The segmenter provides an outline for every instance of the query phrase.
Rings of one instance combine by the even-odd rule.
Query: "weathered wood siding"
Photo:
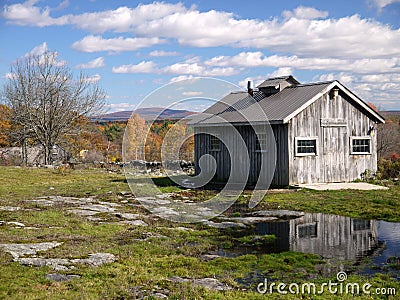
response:
[[[195,128],[195,171],[197,175],[202,171],[206,173],[212,172],[212,167],[211,156],[207,158],[207,154],[212,156],[216,162],[216,169],[214,181],[219,182],[227,182],[231,175],[234,182],[243,182],[245,179],[249,185],[255,185],[260,177],[260,183],[266,187],[270,184],[280,186],[289,184],[288,155],[287,141],[288,133],[288,125],[273,125],[272,127],[256,126],[258,132],[267,134],[267,148],[265,152],[256,151],[256,135],[253,127],[249,125],[243,126],[234,126],[245,143],[247,150],[248,160],[245,156],[246,149],[242,149],[238,140],[239,136],[234,134],[232,127],[222,126],[218,126],[210,128]],[[225,142],[232,150],[230,154],[226,145],[222,145],[220,152],[211,150],[211,135],[198,132],[209,132],[226,139]],[[204,170],[200,170],[199,164],[199,160],[203,155],[206,161]],[[264,165],[261,166],[262,159],[264,159]]]
[[[359,177],[366,170],[376,170],[377,160],[377,153],[376,130],[371,132],[371,155],[351,155],[351,151],[350,136],[367,136],[369,133],[370,126],[376,126],[375,122],[362,112],[351,99],[340,93],[336,99],[330,99],[328,92],[292,119],[289,123],[288,145],[289,149],[289,167],[290,173],[289,178],[290,184],[325,182],[344,182],[351,181]],[[295,137],[318,137],[317,144],[317,156],[295,156]],[[340,125],[336,124],[321,125],[321,119],[340,120],[344,120],[345,124]]]

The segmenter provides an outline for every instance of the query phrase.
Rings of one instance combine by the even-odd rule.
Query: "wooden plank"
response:
[[[339,118],[322,118],[320,119],[321,127],[346,127],[347,125],[347,121],[343,119]]]

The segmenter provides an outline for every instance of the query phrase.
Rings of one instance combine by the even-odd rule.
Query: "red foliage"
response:
[[[399,160],[400,159],[400,155],[396,152],[393,152],[390,156],[390,160],[393,162],[395,162]]]

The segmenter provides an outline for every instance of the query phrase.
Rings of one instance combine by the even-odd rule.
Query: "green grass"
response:
[[[58,195],[83,197],[96,196],[99,200],[121,203],[120,191],[130,191],[123,174],[106,173],[102,170],[76,170],[68,174],[62,175],[47,169],[4,168],[0,169],[0,206],[19,206],[24,209],[17,211],[0,211],[0,220],[21,222],[36,229],[15,228],[7,225],[1,225],[0,236],[1,243],[35,243],[49,241],[61,241],[62,245],[37,255],[49,258],[81,258],[96,252],[106,252],[114,254],[118,261],[95,268],[81,264],[72,270],[59,272],[66,274],[76,274],[82,277],[66,282],[53,282],[46,279],[46,274],[56,272],[48,267],[39,268],[22,266],[12,260],[11,255],[0,250],[0,299],[133,299],[143,296],[151,296],[151,291],[167,289],[169,299],[299,299],[298,295],[260,294],[255,291],[257,284],[267,277],[272,280],[288,283],[314,282],[319,285],[335,278],[323,278],[315,267],[327,263],[316,255],[291,252],[255,255],[251,254],[220,258],[209,261],[202,260],[202,255],[216,250],[221,246],[232,247],[238,244],[252,243],[253,236],[235,229],[220,230],[199,224],[178,224],[150,217],[142,207],[123,206],[124,212],[139,213],[150,226],[145,227],[114,224],[119,218],[109,215],[101,215],[107,222],[94,222],[68,212],[65,207],[46,207],[25,201],[42,196]],[[399,186],[386,191],[369,191],[315,192],[306,190],[289,193],[268,194],[257,209],[277,208],[332,213],[351,216],[399,221]],[[212,291],[185,283],[174,283],[167,279],[173,276],[196,278],[213,277],[233,287],[232,291]],[[215,191],[182,191],[166,179],[157,179],[164,192],[179,192],[177,196],[190,197],[202,201],[215,194]],[[400,283],[384,275],[378,275],[370,279],[360,276],[351,276],[352,282],[364,283],[368,280],[373,286],[394,287],[400,292]],[[303,299],[352,299],[351,295],[304,295]],[[266,243],[273,241],[273,236],[264,236],[262,241]],[[178,225],[188,227],[191,231],[177,230]],[[369,295],[362,295],[356,299],[371,299]],[[152,234],[164,237],[143,239]],[[374,299],[396,299],[392,298],[374,296]],[[249,197],[240,197],[243,202]],[[235,216],[241,215],[236,211]]]
[[[292,193],[281,193],[267,194],[256,209],[284,209],[311,212],[317,212],[347,216],[358,218],[384,220],[394,222],[400,222],[400,185],[396,185],[387,190],[373,190],[369,191],[351,190],[327,191],[300,190]]]

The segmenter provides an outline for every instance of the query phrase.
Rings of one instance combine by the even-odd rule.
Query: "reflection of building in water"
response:
[[[275,234],[278,238],[275,246],[278,251],[295,251],[318,254],[325,258],[334,258],[344,260],[354,260],[375,248],[378,244],[378,239],[376,221],[372,220],[368,220],[354,219],[347,217],[332,215],[318,214],[306,214],[302,217],[286,221],[259,223],[257,229],[257,234]]]

